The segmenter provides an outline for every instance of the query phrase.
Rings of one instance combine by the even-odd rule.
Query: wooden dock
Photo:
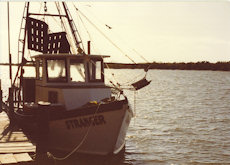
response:
[[[23,133],[22,131],[16,128],[14,128],[10,130],[9,127],[9,121],[7,115],[3,112],[1,113],[0,114],[0,165],[17,164],[25,164],[33,162],[33,160],[31,156],[35,154],[36,146],[33,145],[27,138]]]

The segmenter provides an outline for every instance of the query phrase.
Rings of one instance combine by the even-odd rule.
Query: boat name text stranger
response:
[[[68,129],[80,128],[85,127],[89,127],[91,125],[93,126],[106,124],[106,122],[103,115],[96,115],[98,116],[93,116],[84,118],[69,120],[65,121],[67,128]]]

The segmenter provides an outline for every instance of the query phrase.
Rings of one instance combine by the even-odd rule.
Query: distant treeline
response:
[[[184,63],[185,62],[179,63],[160,63],[156,62],[150,63],[139,63],[135,64],[117,63],[106,63],[105,68],[108,65],[109,68],[118,69],[147,69],[145,68],[152,69],[162,69],[181,70],[204,70],[223,71],[230,71],[230,61],[228,62],[222,62],[212,63],[205,61],[201,61],[203,62],[199,62],[193,63],[194,62]],[[7,63],[0,63],[0,67],[2,65],[10,65]],[[26,64],[26,66],[33,66],[33,64],[29,63],[31,64]],[[14,66],[18,66],[18,64],[11,64]]]
[[[151,63],[143,63],[133,64],[115,63],[107,63],[107,64],[109,68],[118,69],[144,69],[149,67],[149,69],[170,69],[175,70],[173,69],[182,70],[205,70],[224,71],[230,71],[230,61],[228,62],[222,62],[212,63],[205,61],[201,61],[203,62],[199,62],[193,63],[194,62],[184,63],[159,63],[155,62]]]

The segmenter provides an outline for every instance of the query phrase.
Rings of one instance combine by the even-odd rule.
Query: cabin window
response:
[[[103,64],[102,60],[90,60],[89,64],[88,62],[89,76],[89,81],[94,82],[102,82],[104,81],[103,70]]]
[[[70,59],[70,78],[72,82],[85,82],[85,71],[84,64],[82,60]]]
[[[96,78],[97,80],[101,80],[102,78],[102,70],[101,72],[102,68],[102,64],[101,61],[97,61],[95,62],[96,72]]]
[[[42,60],[38,59],[40,60],[36,60],[36,79],[41,80],[42,80],[42,76],[43,74],[42,69],[43,71],[42,67],[43,68],[42,64]]]
[[[50,59],[46,61],[47,63],[47,78],[48,82],[67,82],[67,74],[66,65],[66,61],[61,59],[60,60],[56,60]]]

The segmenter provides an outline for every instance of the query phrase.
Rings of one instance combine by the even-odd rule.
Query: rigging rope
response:
[[[85,24],[80,15],[81,14],[77,14],[80,13],[80,12],[73,3],[74,8],[75,7],[77,15],[78,15],[80,20],[84,27],[91,41],[92,39],[92,38],[88,30],[85,25]],[[107,79],[109,82],[110,83],[112,84],[114,88],[120,92],[122,91],[122,88],[121,90],[120,85],[116,79],[116,84],[118,85],[116,85],[108,78],[106,77],[104,72],[101,73],[104,75],[105,79]],[[96,67],[96,63],[95,65],[94,61],[90,60],[92,64]],[[104,63],[108,69],[110,69],[108,65],[109,64]],[[101,58],[103,58],[102,55]]]
[[[78,16],[81,22],[84,27],[84,28],[86,31],[86,32],[88,35],[90,41],[93,41],[93,38],[89,32],[89,31],[86,26],[83,20],[80,15],[79,13]],[[93,44],[91,44],[91,45],[95,51],[100,52],[99,50],[95,48]],[[99,52],[99,54],[100,54],[100,53]],[[106,63],[106,65],[107,65],[107,64]]]
[[[117,34],[119,33],[115,33],[114,29],[112,32],[118,37],[121,38],[118,40],[121,40],[127,45],[125,46],[130,48],[130,50],[131,50],[135,53],[143,60],[148,64],[149,64],[148,67],[147,67],[144,69],[146,73],[145,76],[145,77],[147,76],[147,72],[150,67],[152,66],[153,62],[148,61],[147,59],[136,50],[131,48],[130,47],[124,39]],[[91,11],[86,8],[87,12],[91,13],[91,15],[93,15],[95,19],[103,25],[107,27],[108,29],[112,29],[112,27],[108,25],[96,17],[96,15]],[[92,5],[88,6],[88,7],[92,7],[90,6]]]
[[[67,18],[68,16],[68,21],[71,29],[72,35],[73,35],[76,42],[76,46],[79,53],[85,52],[84,45],[82,42],[81,35],[80,35],[78,30],[77,29],[72,17],[66,3],[63,1],[62,3],[66,13]],[[79,37],[80,41],[77,40]],[[83,47],[80,47],[80,43],[82,46]]]
[[[98,105],[96,110],[93,116],[93,119],[90,123],[90,125],[87,130],[84,136],[79,144],[69,153],[65,156],[63,157],[57,157],[50,153],[49,154],[56,160],[64,160],[71,156],[73,154],[80,148],[87,138],[88,135],[90,130],[91,130],[95,117],[98,111],[101,104],[102,104],[101,101]]]
[[[62,30],[65,30],[66,32],[66,26],[65,28],[64,23],[62,17],[61,16],[59,17],[61,22],[61,26]],[[55,2],[56,7],[59,15],[61,15],[60,6],[58,2]]]
[[[60,17],[62,27],[66,32],[67,37],[71,48],[72,48],[74,54],[77,54],[77,50],[75,46],[72,45],[74,45],[73,40],[72,40],[70,35],[68,34],[70,33],[67,33],[68,30],[66,26],[62,17]],[[56,7],[58,11],[59,15],[62,15],[59,2],[55,2]]]
[[[79,14],[77,14],[80,20],[86,31],[90,40],[92,40],[92,38],[87,28],[84,23]]]
[[[135,53],[139,55],[146,63],[150,63],[149,62],[146,58],[143,57],[145,56],[143,56],[138,52],[134,49],[132,49]]]
[[[89,11],[86,7],[87,12],[91,13],[91,15],[93,15],[95,19],[107,28],[109,29],[113,29],[112,27],[102,21],[97,17],[96,16],[90,9]],[[143,59],[146,63],[150,63],[147,59],[134,49],[131,49],[130,47],[130,49]],[[119,33],[115,33],[114,29],[113,31],[113,32],[116,36],[120,38],[119,40],[121,40],[126,43],[126,48],[128,46],[124,39],[117,34]],[[90,5],[89,7],[91,7]]]
[[[92,41],[92,37],[89,32],[85,24],[80,15],[79,13],[78,15],[80,20],[84,27],[85,28],[90,40]],[[106,63],[104,63],[108,69],[110,69],[109,65]],[[112,81],[107,78],[105,79],[108,79],[110,83],[114,86],[115,86],[115,85],[111,83]],[[117,84],[118,86],[118,81],[114,78]],[[94,63],[93,63],[94,65],[96,64]],[[112,75],[114,76],[113,73]],[[106,75],[105,77],[107,77]],[[104,76],[104,73],[103,74]],[[120,87],[120,84],[119,85]],[[116,88],[117,88],[118,87],[116,87]],[[120,89],[119,88],[119,90],[120,90]]]
[[[106,39],[115,47],[123,54],[131,61],[135,64],[137,63],[131,58],[120,48],[108,37],[93,23],[90,19],[87,18],[89,17],[87,17],[73,4],[77,12],[78,11],[92,26],[100,33],[102,33],[100,34],[106,38],[104,39]]]
[[[89,18],[85,15],[74,5],[74,6],[76,10],[80,14],[101,34],[114,46],[135,64],[137,64],[120,48],[110,39],[94,24],[90,19],[89,21]],[[146,79],[148,71],[148,70],[151,66],[151,64],[147,59],[134,49],[132,49],[128,48],[132,51],[136,53],[134,54],[136,54],[143,60],[147,63],[146,67],[144,68],[145,74],[144,78],[142,78],[142,79],[137,82],[139,82],[144,85],[144,84],[147,85],[148,81]],[[128,88],[126,87],[122,87],[122,89],[126,89],[124,88],[131,90],[134,88],[133,84],[135,83],[130,84],[130,82],[126,82],[123,86],[129,83],[129,87]],[[102,23],[106,28],[111,29],[112,29],[112,27],[106,24]],[[121,88],[121,84],[117,83],[117,87],[118,85],[120,89]],[[141,75],[143,74],[143,73],[139,75],[135,78],[135,79]],[[110,67],[106,64],[104,64],[107,66],[108,69]],[[114,87],[114,85],[110,80],[110,82]],[[114,75],[112,74],[114,78],[115,79]],[[88,29],[87,32],[88,34]],[[118,36],[117,34],[116,36]]]
[[[107,80],[110,81],[108,82],[112,84],[114,89],[118,90],[119,92],[123,94],[123,92],[121,88],[119,83],[117,82],[116,81],[117,85],[116,85],[108,78],[105,77],[108,77],[104,75],[106,74],[102,71],[102,73]],[[96,65],[94,61],[92,60],[89,61],[96,67]]]

